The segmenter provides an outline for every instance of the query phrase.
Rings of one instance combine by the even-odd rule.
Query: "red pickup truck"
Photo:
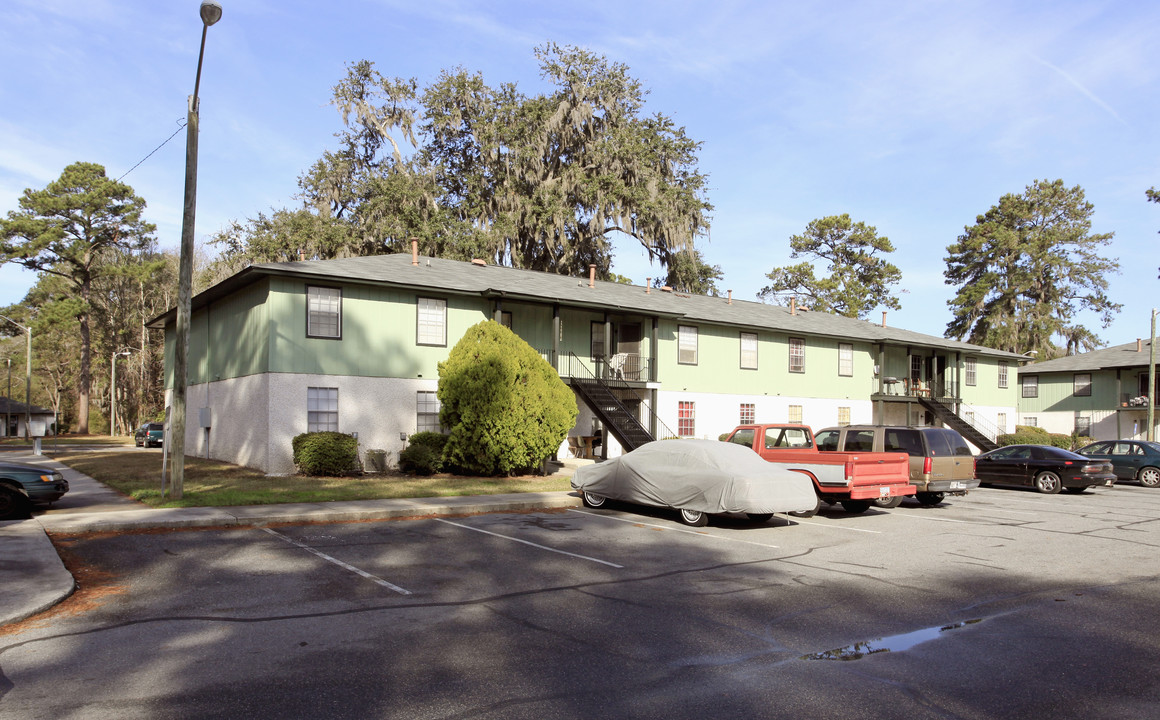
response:
[[[812,479],[818,498],[818,505],[811,511],[790,514],[800,517],[809,517],[817,513],[821,503],[840,504],[850,513],[864,513],[875,499],[915,494],[916,489],[909,481],[909,458],[905,453],[883,452],[819,452],[814,442],[812,430],[808,426],[796,424],[753,424],[737,426],[727,437],[727,441],[751,448],[764,459],[792,471],[804,474]]]

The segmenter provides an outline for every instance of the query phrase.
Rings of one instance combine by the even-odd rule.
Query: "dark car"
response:
[[[1096,486],[1112,486],[1116,478],[1110,462],[1093,459],[1065,449],[1041,445],[1013,445],[996,449],[978,456],[976,463],[976,473],[981,483],[989,484],[1025,486],[1034,487],[1039,493],[1056,494],[1062,489],[1077,493]]]
[[[164,431],[164,427],[163,423],[157,422],[149,422],[141,425],[136,431],[134,435],[135,444],[138,446],[143,446],[147,448],[154,446],[160,447],[163,443]]]
[[[1118,440],[1096,442],[1077,451],[1085,456],[1107,460],[1111,462],[1118,480],[1139,482],[1142,486],[1152,488],[1160,487],[1160,443],[1145,441],[1131,441]]]
[[[28,517],[32,504],[46,504],[56,501],[69,490],[69,484],[60,472],[37,465],[4,462],[0,464],[0,520],[22,519]]]

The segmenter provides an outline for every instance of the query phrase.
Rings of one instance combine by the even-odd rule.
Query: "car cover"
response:
[[[747,513],[758,514],[812,510],[817,502],[812,481],[805,475],[772,465],[750,449],[733,443],[694,439],[676,439],[651,442],[627,454],[604,462],[578,467],[571,482],[573,489],[610,498],[639,504],[700,511],[707,513]]]

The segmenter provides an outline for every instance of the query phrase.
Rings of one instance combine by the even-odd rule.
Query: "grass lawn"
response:
[[[161,497],[161,453],[112,449],[106,450],[47,452],[49,456],[137,500],[154,507],[228,506],[396,498],[431,497],[557,491],[570,490],[569,475],[492,478],[464,477],[442,474],[426,477],[392,474],[373,474],[343,478],[292,476],[269,477],[255,470],[219,461],[186,456],[183,500],[179,501]]]
[[[107,435],[79,435],[68,434],[56,436],[48,436],[41,439],[42,448],[50,448],[60,446],[72,446],[76,445],[91,446],[130,446],[134,444],[133,437],[121,436],[111,437]],[[21,437],[13,437],[9,438],[0,438],[0,447],[10,446],[21,447],[32,447],[34,440]]]

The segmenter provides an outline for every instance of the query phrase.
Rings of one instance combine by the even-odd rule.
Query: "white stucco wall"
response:
[[[851,424],[871,423],[873,419],[873,404],[870,400],[836,399],[823,399],[781,396],[766,396],[660,391],[657,398],[658,412],[661,419],[675,434],[678,430],[678,402],[691,401],[695,403],[695,437],[713,439],[737,426],[740,421],[740,404],[751,403],[755,405],[755,422],[787,422],[789,417],[789,405],[802,406],[802,422],[816,429],[837,424],[839,407],[850,407]]]

